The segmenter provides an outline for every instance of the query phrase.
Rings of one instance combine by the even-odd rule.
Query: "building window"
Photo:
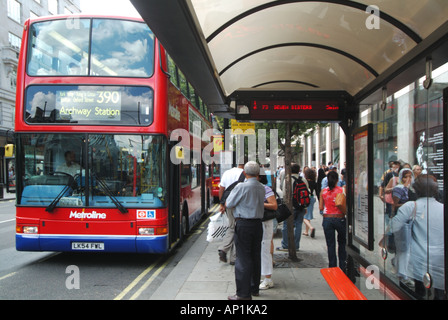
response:
[[[11,90],[15,91],[17,87],[17,69],[15,66],[8,74],[10,82],[10,86]]]
[[[21,5],[18,1],[14,0],[8,0],[7,5],[8,3],[8,17],[14,20],[19,23],[21,23]]]
[[[325,149],[326,147],[326,135],[327,131],[326,128],[328,127],[324,127],[317,129],[320,130],[320,139],[319,144],[320,142],[321,149]]]
[[[9,45],[15,49],[20,50],[21,42],[21,38],[11,33],[8,34],[9,41]]]
[[[334,141],[339,141],[339,124],[335,123],[334,123],[332,124],[331,125],[331,140]]]

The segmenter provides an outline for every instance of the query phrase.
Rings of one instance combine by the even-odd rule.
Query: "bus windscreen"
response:
[[[132,77],[147,78],[152,76],[154,69],[154,35],[146,24],[133,21],[100,18],[90,19],[64,19],[33,23],[30,27],[31,38],[29,42],[29,48],[27,72],[30,76],[93,76],[116,77]]]

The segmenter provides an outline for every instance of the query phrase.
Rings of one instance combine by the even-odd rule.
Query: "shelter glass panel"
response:
[[[360,254],[378,268],[388,278],[412,297],[419,299],[445,299],[445,276],[444,193],[444,144],[445,134],[443,124],[444,115],[443,110],[443,89],[448,87],[448,69],[446,65],[434,71],[433,85],[428,90],[423,87],[423,79],[418,80],[389,97],[386,108],[380,108],[381,103],[369,107],[374,129],[374,161],[373,165],[374,183],[374,234],[375,244],[373,252],[359,246]],[[431,281],[429,288],[425,287],[428,274]]]

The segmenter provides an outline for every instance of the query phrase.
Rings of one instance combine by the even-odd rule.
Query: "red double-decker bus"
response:
[[[202,132],[212,126],[207,108],[143,20],[131,18],[92,16],[53,16],[29,20],[25,23],[18,70],[15,131],[17,181],[16,248],[21,251],[90,251],[164,253],[169,251],[207,211],[209,204],[206,200],[210,193],[206,188],[207,168],[195,155],[207,144],[199,136],[191,135],[190,145],[184,141],[183,156],[193,160],[177,164],[170,161],[170,155],[175,143],[170,141],[170,133],[177,128],[192,132],[194,127]]]

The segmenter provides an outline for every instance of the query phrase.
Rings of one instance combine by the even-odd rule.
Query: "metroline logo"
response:
[[[90,212],[83,212],[71,211],[70,214],[69,218],[80,219],[106,219],[107,216],[106,213],[99,213],[95,211]]]

